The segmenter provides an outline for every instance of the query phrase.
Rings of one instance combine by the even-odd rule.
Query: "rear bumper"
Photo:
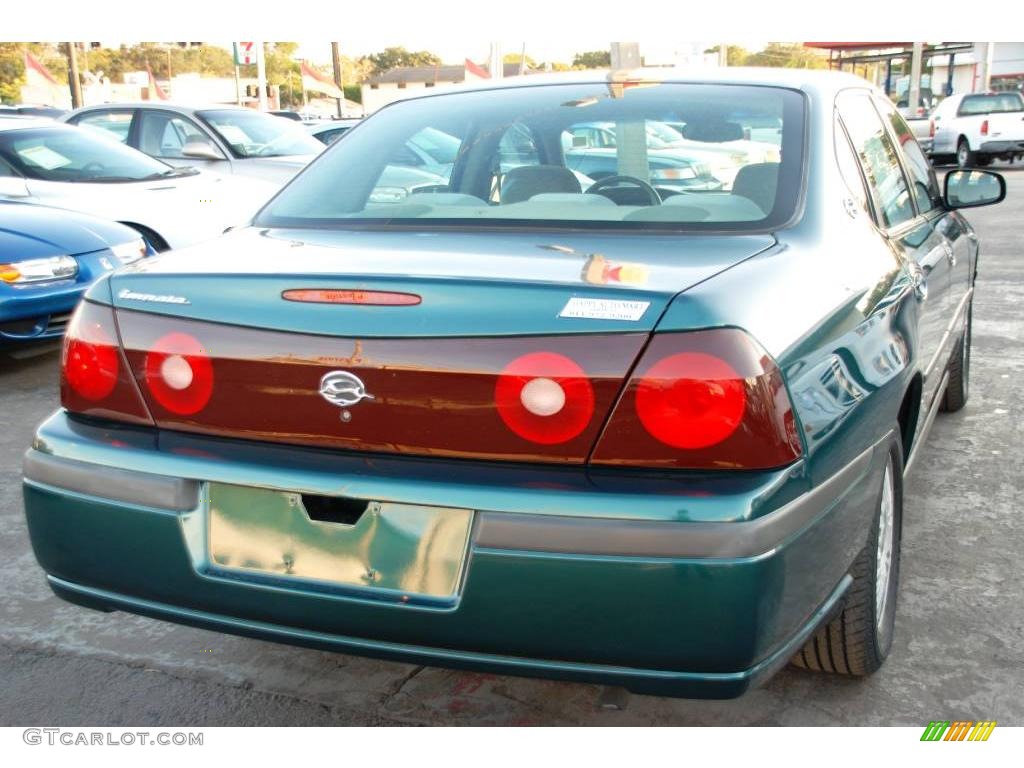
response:
[[[687,497],[676,479],[674,493],[661,481],[633,477],[622,487],[595,477],[574,487],[572,471],[478,466],[464,475],[455,461],[446,472],[424,460],[370,458],[77,423],[60,412],[43,425],[26,459],[25,506],[34,550],[55,592],[71,601],[277,641],[417,662],[615,684],[650,693],[707,697],[735,697],[782,666],[826,615],[836,609],[850,581],[846,571],[865,541],[875,494],[873,477],[882,460],[880,448],[869,448],[815,491],[807,491],[801,466],[740,481],[694,479],[683,484],[706,489]],[[434,605],[394,602],[360,589],[327,591],[226,577],[208,569],[195,533],[206,481],[477,509],[464,582],[454,599]]]
[[[991,154],[996,155],[1000,154],[1024,152],[1024,140],[1010,140],[1006,141],[990,141],[982,143],[977,151],[979,154]]]

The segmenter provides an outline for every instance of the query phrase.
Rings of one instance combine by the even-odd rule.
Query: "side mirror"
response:
[[[947,208],[954,209],[984,206],[1001,202],[1006,196],[1006,184],[1002,176],[992,172],[972,169],[951,171],[945,176],[944,193],[944,201]]]
[[[181,152],[184,157],[198,159],[215,161],[225,159],[221,151],[212,144],[206,141],[189,141],[183,147]]]
[[[23,178],[12,176],[0,176],[0,197],[13,198],[26,198],[31,196],[26,183]]]

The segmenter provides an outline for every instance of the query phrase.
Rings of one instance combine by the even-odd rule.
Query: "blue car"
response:
[[[124,264],[131,263],[152,252],[135,230],[121,224],[82,214],[42,206],[0,201],[0,348],[11,347],[25,342],[60,337],[63,333],[71,313],[86,289],[99,277]]]

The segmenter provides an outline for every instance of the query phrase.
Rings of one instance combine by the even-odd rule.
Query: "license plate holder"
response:
[[[279,582],[299,586],[372,590],[375,595],[404,600],[417,597],[451,599],[460,591],[468,554],[474,514],[472,510],[371,501],[353,525],[311,519],[298,493],[209,482],[205,493],[207,560],[211,571],[238,578]]]

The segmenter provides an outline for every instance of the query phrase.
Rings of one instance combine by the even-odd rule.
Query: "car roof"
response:
[[[112,102],[90,105],[76,109],[63,117],[68,117],[88,112],[115,109],[159,109],[187,114],[193,114],[199,111],[210,110],[230,110],[250,112],[258,111],[234,104],[185,104],[170,102],[138,101],[140,102]]]
[[[4,115],[0,114],[0,131],[15,130],[37,128],[54,128],[59,126],[59,129],[74,130],[73,126],[63,126],[51,119],[32,116],[18,115]]]
[[[675,83],[769,86],[789,88],[828,98],[843,89],[862,88],[878,90],[872,83],[858,76],[842,71],[760,67],[665,67],[648,67],[625,70],[590,70],[526,75],[496,80],[481,80],[437,87],[422,95],[409,96],[402,100],[422,99],[455,93],[477,92],[552,85],[618,83],[624,84]]]

